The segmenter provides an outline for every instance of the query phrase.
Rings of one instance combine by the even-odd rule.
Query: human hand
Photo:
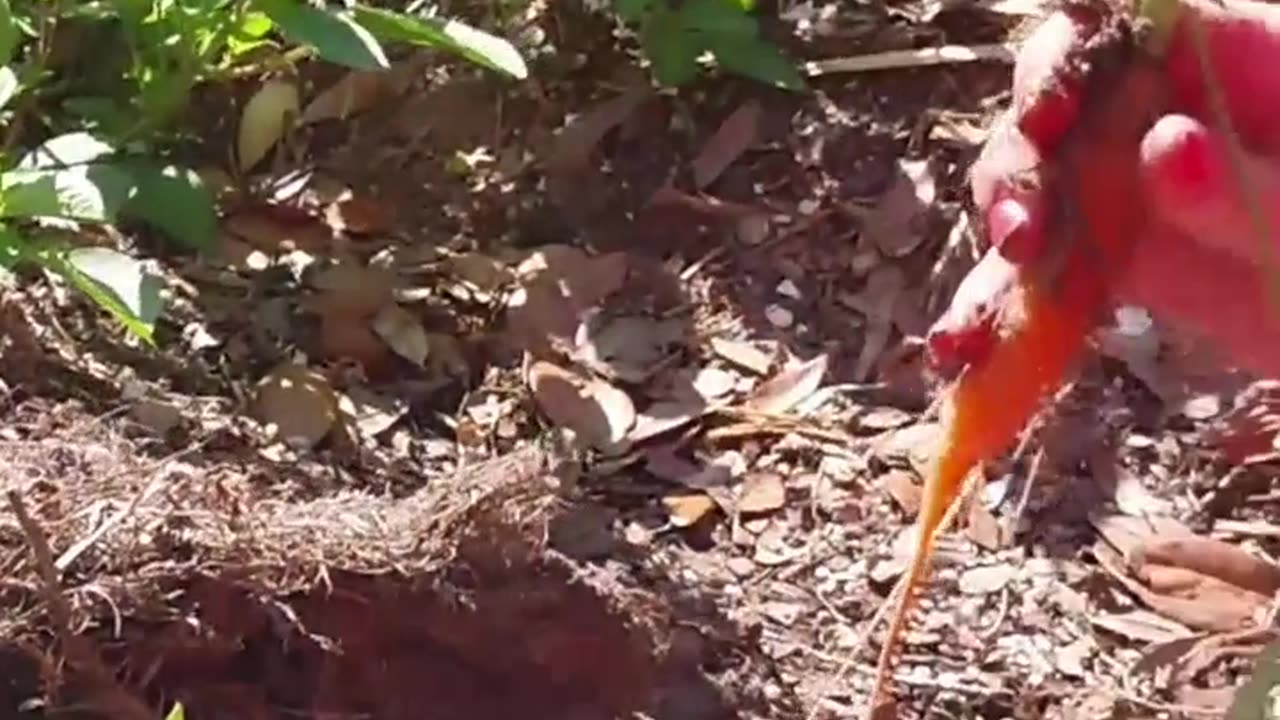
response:
[[[1183,0],[1181,16],[1173,28],[1161,73],[1168,94],[1169,112],[1155,121],[1132,152],[1138,171],[1133,176],[1145,203],[1134,203],[1130,212],[1142,214],[1136,252],[1113,283],[1116,300],[1146,306],[1169,323],[1219,345],[1237,364],[1267,375],[1280,375],[1280,307],[1269,294],[1272,275],[1280,281],[1280,121],[1273,117],[1280,104],[1280,74],[1269,71],[1280,58],[1280,6],[1236,1],[1219,7],[1213,0]],[[972,192],[992,249],[963,285],[929,340],[935,356],[963,354],[987,341],[980,320],[1016,269],[1041,258],[1048,201],[1038,183],[1025,181],[1041,171],[1040,158],[1053,153],[1053,144],[1074,121],[1081,101],[1075,88],[1037,94],[1071,49],[1086,40],[1092,29],[1064,11],[1048,18],[1022,46],[1014,71],[1012,109],[998,122],[972,171]],[[1238,170],[1229,144],[1233,136],[1221,131],[1212,93],[1219,92],[1243,150],[1243,172]],[[1202,27],[1212,80],[1205,82],[1193,21]],[[1261,208],[1264,232],[1260,232],[1254,208]]]

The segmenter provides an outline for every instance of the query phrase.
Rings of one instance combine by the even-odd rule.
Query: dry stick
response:
[[[898,581],[870,621],[832,678],[828,690],[844,681],[857,658],[870,643],[871,636],[875,629],[896,605],[899,597],[906,589],[906,573]],[[977,479],[981,476],[981,468],[975,468],[969,475],[963,487],[943,517],[938,527],[939,533],[950,526],[958,513],[959,508],[965,506],[978,485]],[[814,720],[822,703],[816,700],[807,715],[807,720]]]
[[[64,655],[73,666],[87,674],[95,686],[107,691],[115,702],[112,707],[130,720],[149,720],[152,716],[150,710],[131,694],[119,687],[112,673],[106,668],[101,659],[82,639],[72,633],[72,614],[70,606],[62,592],[54,559],[46,534],[28,512],[20,494],[15,489],[7,492],[7,498],[30,547],[41,582],[40,590],[61,643]]]

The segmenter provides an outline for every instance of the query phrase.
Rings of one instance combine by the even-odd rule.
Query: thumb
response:
[[[1271,249],[1280,249],[1280,167],[1274,163],[1248,154],[1232,162],[1231,149],[1222,137],[1191,117],[1173,114],[1162,117],[1145,135],[1140,147],[1142,181],[1150,206],[1160,221],[1204,245],[1251,263],[1265,262]]]

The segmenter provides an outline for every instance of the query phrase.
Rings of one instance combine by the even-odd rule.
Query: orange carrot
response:
[[[943,436],[936,456],[925,478],[916,544],[911,562],[900,582],[897,601],[881,651],[866,717],[877,717],[913,597],[926,572],[941,524],[972,468],[1003,453],[1036,412],[1043,400],[1065,382],[1085,347],[1087,338],[1107,308],[1112,274],[1122,272],[1142,227],[1141,198],[1135,196],[1137,146],[1145,120],[1127,107],[1147,101],[1154,110],[1158,91],[1149,74],[1135,70],[1117,81],[1119,86],[1111,95],[1125,104],[1106,102],[1089,107],[1089,118],[1078,119],[1080,133],[1055,158],[1056,194],[1067,206],[1067,214],[1056,218],[1052,238],[1062,252],[1047,273],[1044,267],[1020,266],[1012,283],[1000,273],[990,273],[1000,284],[992,289],[990,301],[996,303],[990,347],[964,369],[947,393],[942,410]]]

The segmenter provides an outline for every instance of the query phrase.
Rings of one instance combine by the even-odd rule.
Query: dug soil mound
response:
[[[70,407],[27,414],[7,426],[0,479],[11,507],[0,530],[6,579],[2,601],[11,611],[0,626],[1,707],[23,709],[23,717],[160,717],[179,701],[189,718],[357,718],[587,720],[597,718],[737,718],[753,701],[732,627],[678,599],[683,591],[619,562],[581,563],[550,547],[564,509],[544,452],[534,446],[436,480],[398,500],[353,491],[318,500],[288,501],[255,496],[255,485],[227,471],[142,456],[106,422],[78,415]]]

